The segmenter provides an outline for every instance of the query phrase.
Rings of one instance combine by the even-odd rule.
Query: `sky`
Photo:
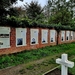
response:
[[[46,5],[47,1],[48,0],[25,0],[22,2],[18,0],[18,3],[15,5],[19,7],[19,6],[23,6],[25,3],[29,3],[28,4],[32,1],[38,1],[38,5],[39,3],[42,7]]]
[[[28,3],[28,4],[32,1],[38,1],[38,5],[39,3],[42,7],[45,6],[47,4],[47,0],[25,0],[22,2],[18,0],[17,4],[14,6],[18,6],[18,7],[22,6],[26,3]],[[67,1],[69,0],[65,0]]]

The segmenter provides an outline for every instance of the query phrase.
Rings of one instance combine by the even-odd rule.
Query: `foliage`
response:
[[[0,16],[0,25],[9,25],[13,27],[42,27],[42,28],[49,28],[50,29],[53,28],[57,30],[60,31],[60,30],[75,30],[75,20],[74,19],[71,19],[71,14],[70,11],[68,11],[68,7],[66,7],[66,4],[62,5],[62,6],[58,5],[59,4],[59,2],[55,2],[55,1],[53,1],[53,4],[54,2],[56,3],[57,6],[56,8],[55,7],[53,7],[54,10],[51,10],[53,13],[48,15],[47,17],[48,17],[48,22],[47,19],[45,17],[47,16],[44,16],[44,14],[43,14],[44,12],[43,12],[43,8],[41,8],[41,6],[38,4],[38,2],[35,1],[33,1],[30,4],[27,4],[25,5],[26,11],[27,12],[27,15],[25,15],[25,17],[23,18],[22,17],[17,17],[19,13],[19,12],[18,13],[16,8],[11,8],[9,6],[12,5],[14,2],[18,0],[15,0],[14,1],[12,0],[12,2],[9,3],[9,0],[8,0],[8,2],[6,2],[6,4],[2,2],[4,2],[4,0],[1,0],[2,3],[3,3],[3,5],[0,5],[1,8],[4,8],[2,10],[4,9],[5,11],[2,12],[2,11],[0,11],[1,12],[0,15],[2,15],[3,14],[4,15],[3,17],[2,16]],[[52,5],[52,3],[51,0],[48,0],[48,7],[47,7],[49,11]],[[5,15],[8,13],[11,15],[10,17],[7,18]],[[5,11],[7,10],[7,8],[10,8],[10,9],[8,9],[9,12],[7,12],[7,13]],[[4,14],[3,12],[5,12]],[[26,13],[24,12],[24,13]],[[64,2],[65,3],[65,2]],[[10,10],[10,11],[9,10]],[[1,14],[2,13],[2,14]],[[6,13],[6,14],[5,14]],[[13,15],[13,16],[12,16]]]
[[[69,72],[74,75],[75,75],[75,65],[73,68],[69,68]],[[75,57],[72,61],[75,63]]]
[[[22,18],[26,16],[25,11],[26,10],[22,8],[24,7],[10,7],[8,11],[8,13],[9,17],[13,16]]]
[[[71,20],[71,15],[69,11],[64,8],[65,9],[62,9],[54,14],[54,15],[51,16],[49,20],[49,24],[54,23],[56,24],[61,23],[63,25],[69,25],[70,23],[68,22],[71,22],[72,18]]]
[[[74,24],[72,25],[66,25],[68,26],[64,25],[61,25],[61,23],[57,24],[50,24],[40,23],[42,22],[39,23],[38,21],[34,20],[33,21],[30,19],[26,17],[24,18],[19,18],[12,16],[11,17],[6,19],[5,22],[5,24],[11,26],[12,27],[23,27],[23,28],[27,27],[31,28],[32,27],[37,28],[35,27],[47,28],[51,29],[54,28],[56,30],[60,30],[58,31],[63,30],[73,30],[74,32],[75,28],[74,30],[75,26]],[[6,24],[6,23],[7,23],[8,24]]]
[[[18,0],[0,0],[0,16],[3,16],[7,14],[9,12],[7,12],[11,5],[17,1]],[[21,0],[21,1],[22,1],[23,0]]]
[[[28,22],[26,19],[22,18],[22,19],[14,17],[14,16],[9,17],[11,18],[7,18],[7,24],[11,26],[12,27],[25,27],[30,24]]]
[[[17,27],[19,23],[19,19],[13,16],[7,19],[8,26],[9,25],[11,25],[13,27]]]
[[[20,13],[17,8],[12,7],[12,8],[9,9],[9,15],[12,16],[18,17]]]
[[[75,7],[75,0],[70,0],[66,3],[68,4],[66,5],[69,10],[71,13],[71,17],[73,18],[74,17],[73,13],[74,15],[74,11],[73,11]]]
[[[0,24],[4,24],[7,16],[9,14],[8,10],[9,11],[10,6],[14,3],[16,3],[17,0],[0,0]],[[20,0],[22,1],[24,0]]]
[[[1,17],[0,15],[0,26],[3,25],[1,26],[5,26],[7,22],[7,18],[5,17]]]
[[[74,52],[75,47],[75,43],[70,43],[72,44],[64,44],[50,47],[49,46],[44,48],[40,48],[36,50],[26,51],[25,51],[18,53],[8,55],[0,56],[0,69],[10,66],[19,65],[17,64],[27,63],[34,60],[40,59],[45,57],[50,56],[64,52],[66,52],[66,50],[69,55],[69,57],[73,55],[75,55],[75,50]],[[43,62],[43,63],[45,66],[50,63],[53,63],[54,61],[53,57],[51,60],[47,62]],[[31,70],[30,69],[34,68],[33,64],[32,67],[30,64],[27,68],[27,69]],[[70,51],[70,52],[69,53],[69,51]]]
[[[41,7],[38,3],[39,2],[33,1],[32,0],[30,4],[23,5],[25,6],[26,13],[28,17],[28,18],[33,20],[38,17],[38,14],[39,16],[42,12],[43,11]]]
[[[45,6],[45,11],[46,15],[48,15],[46,19],[48,18],[48,23],[50,24],[54,23],[55,24],[61,23],[63,25],[71,25],[71,22],[73,24],[72,18],[73,20],[73,16],[74,12],[73,14],[73,9],[75,5],[75,1],[74,0],[70,0],[66,2],[66,0],[48,0],[47,3],[46,8]],[[47,9],[48,9],[48,10],[47,11]],[[47,12],[48,12],[48,13],[47,14]]]

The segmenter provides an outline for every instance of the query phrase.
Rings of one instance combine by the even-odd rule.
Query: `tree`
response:
[[[43,10],[41,6],[39,6],[41,5],[37,3],[39,2],[33,1],[32,0],[30,4],[25,3],[27,4],[23,6],[25,6],[26,14],[27,15],[29,19],[35,20],[36,17],[39,17],[37,16],[41,14]]]
[[[6,18],[9,13],[8,11],[10,7],[14,2],[15,4],[17,0],[0,0],[0,24],[4,23],[6,20]],[[24,0],[20,0],[22,1]]]
[[[7,13],[11,16],[9,17],[13,16],[18,17],[20,17],[20,18],[25,16],[25,10],[21,7],[11,7],[8,12],[10,13]]]
[[[9,9],[9,13],[7,13],[11,16],[17,16],[15,17],[19,16],[19,12],[17,8],[12,7],[12,8]]]
[[[48,20],[50,15],[51,16],[54,12],[55,11],[54,2],[53,0],[48,0],[47,2],[47,6],[46,4],[44,8],[45,10],[45,15],[47,18]]]
[[[47,5],[49,9],[49,13],[47,13],[51,15],[47,16],[50,17],[48,19],[48,23],[53,23],[57,24],[61,23],[63,25],[68,25],[72,23],[73,21],[72,20],[73,16],[71,15],[73,15],[72,11],[74,9],[71,7],[75,7],[73,5],[75,4],[73,2],[75,1],[73,0],[74,1],[71,0],[67,2],[65,1],[67,0],[48,0],[48,4]],[[73,9],[71,10],[69,9]],[[52,14],[50,14],[50,13],[51,13]]]
[[[75,0],[69,0],[67,3],[68,9],[71,13],[71,17],[74,18],[74,15],[73,15],[75,11],[74,8],[75,10]]]
[[[8,13],[8,11],[10,7],[14,2],[15,4],[17,0],[0,0],[0,16],[6,16]],[[22,1],[24,0],[19,0]]]
[[[52,15],[49,20],[49,23],[53,23],[57,24],[61,23],[63,25],[69,25],[72,19],[71,20],[71,15],[69,11],[65,8],[61,9],[60,11],[56,12],[56,14]]]

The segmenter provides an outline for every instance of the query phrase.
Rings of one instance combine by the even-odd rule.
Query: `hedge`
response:
[[[27,27],[31,28],[33,27],[37,28],[35,27],[47,28],[51,29],[54,28],[54,29],[59,31],[62,30],[71,30],[75,31],[75,27],[71,27],[70,25],[65,26],[67,25],[55,24],[44,24],[42,23],[40,24],[35,21],[30,21],[24,18],[22,19],[14,17],[11,17],[4,20],[7,20],[3,23],[0,23],[0,26],[4,25],[2,26],[8,25],[12,27],[23,27],[23,28]]]

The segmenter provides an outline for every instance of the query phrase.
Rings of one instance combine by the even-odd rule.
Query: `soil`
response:
[[[61,71],[58,69],[56,69],[52,71],[44,75],[61,75]],[[68,75],[72,75],[74,74],[68,73]]]

